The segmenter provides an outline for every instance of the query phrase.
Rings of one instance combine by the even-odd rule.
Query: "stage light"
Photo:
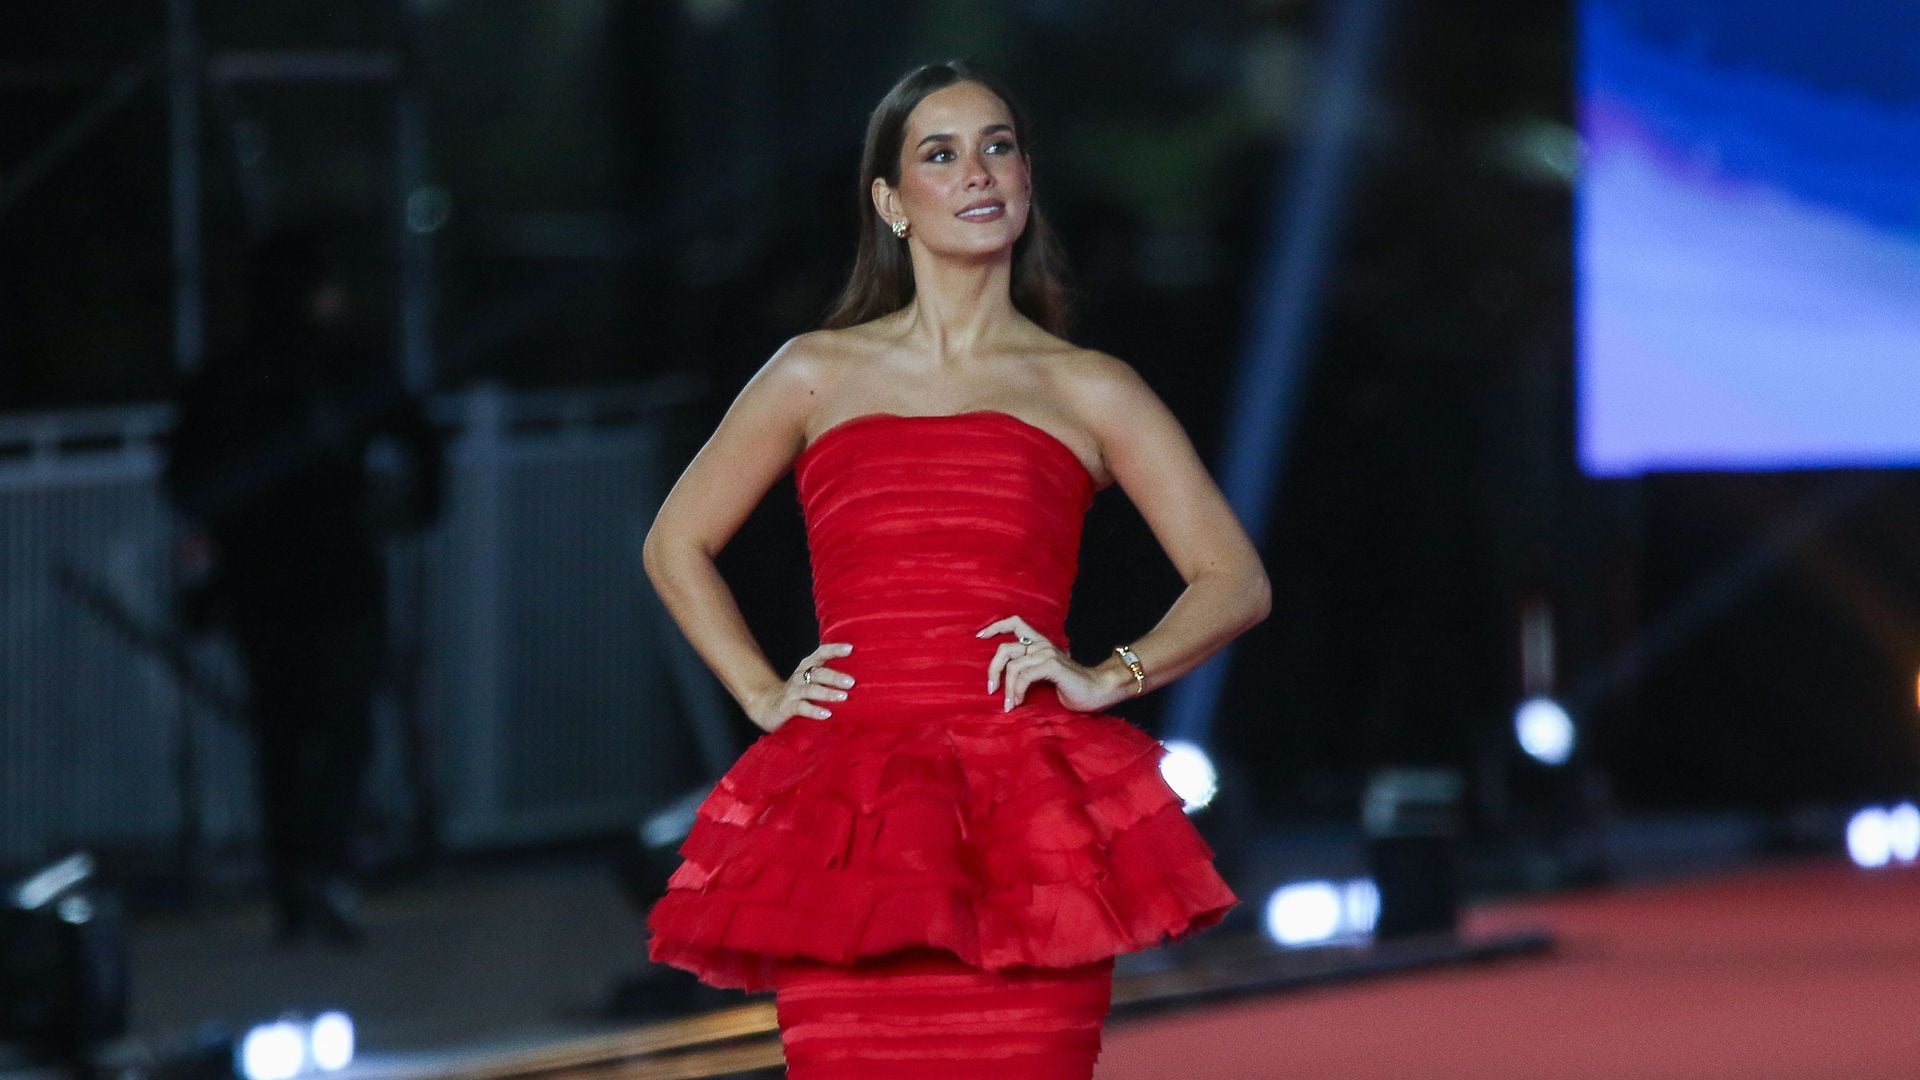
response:
[[[292,1080],[301,1073],[306,1064],[307,1042],[302,1026],[289,1019],[256,1026],[247,1033],[241,1043],[239,1067],[243,1080]]]
[[[1901,862],[1910,863],[1920,858],[1920,807],[1911,802],[1904,802],[1892,808],[1888,814],[1888,844],[1890,857]]]
[[[1266,929],[1269,937],[1282,946],[1295,946],[1325,942],[1337,936],[1342,919],[1342,897],[1337,887],[1331,882],[1313,881],[1286,885],[1274,890],[1266,906]]]
[[[1514,721],[1516,737],[1523,751],[1536,760],[1551,766],[1563,765],[1571,758],[1576,742],[1576,730],[1573,720],[1564,707],[1549,697],[1533,697],[1522,703],[1516,711]]]
[[[355,1030],[351,1020],[344,1012],[330,1011],[321,1014],[313,1019],[308,1038],[308,1055],[314,1066],[321,1071],[332,1072],[345,1068],[353,1062],[355,1048]]]
[[[55,898],[74,889],[88,880],[95,873],[95,862],[90,854],[83,852],[71,855],[41,870],[20,883],[14,891],[12,901],[15,906],[27,910],[43,908]]]
[[[1173,740],[1164,743],[1167,753],[1160,763],[1162,775],[1168,784],[1183,801],[1185,811],[1190,814],[1203,810],[1208,806],[1218,791],[1218,774],[1210,758],[1197,744],[1181,740]]]
[[[1377,925],[1380,909],[1380,891],[1371,879],[1362,878],[1343,882],[1321,880],[1289,883],[1278,888],[1269,896],[1265,912],[1265,928],[1270,939],[1284,947],[1300,947],[1369,936]]]
[[[1884,808],[1870,807],[1857,811],[1847,826],[1846,839],[1849,856],[1856,865],[1862,868],[1875,868],[1885,866],[1892,856],[1893,829],[1891,816]]]
[[[1359,935],[1371,934],[1378,924],[1381,908],[1381,896],[1377,884],[1371,879],[1356,879],[1347,883],[1343,890],[1343,925],[1348,933]]]

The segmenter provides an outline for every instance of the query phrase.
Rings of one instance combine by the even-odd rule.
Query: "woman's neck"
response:
[[[903,313],[902,338],[937,365],[951,364],[992,351],[994,343],[1003,339],[1023,321],[1010,296],[1011,272],[1010,254],[989,262],[963,263],[920,255],[915,258],[915,296]]]

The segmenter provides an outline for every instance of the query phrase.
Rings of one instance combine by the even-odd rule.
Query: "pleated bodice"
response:
[[[914,721],[927,710],[997,709],[998,695],[986,691],[985,674],[996,647],[1012,637],[977,638],[974,632],[994,620],[1017,614],[1065,650],[1067,605],[1076,573],[1082,522],[1093,497],[1093,480],[1076,454],[1048,432],[1002,411],[931,415],[866,414],[837,424],[815,439],[795,464],[796,487],[805,518],[814,578],[813,593],[822,642],[852,642],[854,651],[831,665],[856,677],[859,692],[833,707],[837,719]]]

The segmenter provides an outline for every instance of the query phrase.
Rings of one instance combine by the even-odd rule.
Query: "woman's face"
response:
[[[1030,204],[1030,168],[1005,103],[979,83],[961,81],[926,96],[908,117],[902,151],[899,188],[890,190],[883,179],[876,179],[873,192],[876,207],[887,224],[904,218],[910,225],[909,239],[934,252],[959,256],[991,254],[1009,249],[1025,228]]]

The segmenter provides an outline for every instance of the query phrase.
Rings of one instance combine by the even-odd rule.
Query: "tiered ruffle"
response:
[[[975,968],[1072,967],[1159,943],[1216,923],[1237,900],[1212,867],[1212,853],[1159,773],[1162,745],[1124,720],[1032,701],[1013,714],[900,723],[793,720],[755,742],[705,800],[680,852],[685,859],[649,916],[651,959],[689,970],[713,986],[769,990],[776,958],[801,957],[841,964],[915,947],[943,948]]]

